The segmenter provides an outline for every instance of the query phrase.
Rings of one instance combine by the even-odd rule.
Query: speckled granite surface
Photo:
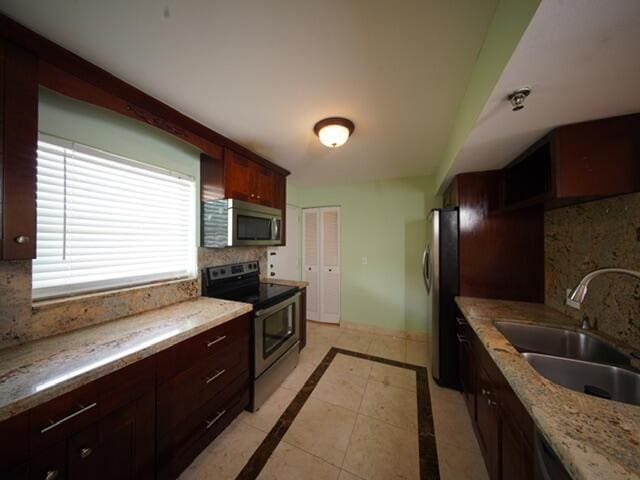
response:
[[[557,325],[575,325],[575,321],[559,312],[540,304],[460,297],[455,300],[471,326],[533,419],[536,425],[574,478],[580,480],[619,480],[640,479],[640,407],[594,397],[567,389],[548,380],[537,373],[494,326],[493,320],[512,320]]]
[[[640,192],[595,201],[545,212],[545,303],[576,319],[586,315],[601,331],[640,349],[640,281],[621,275],[607,275],[594,279],[589,288],[589,294],[580,312],[565,305],[566,289],[575,287],[582,277],[594,269],[606,267],[621,267],[640,270]]]
[[[41,302],[32,307],[31,288],[31,260],[23,261],[0,261],[0,349],[93,325],[167,306],[199,296],[201,289],[198,278],[166,282],[118,289],[113,291],[82,295],[48,302]],[[208,266],[258,260],[262,271],[266,271],[266,247],[234,247],[218,249],[198,248],[198,269]]]
[[[308,286],[308,282],[304,281],[292,280],[264,277],[260,277],[260,281],[264,283],[272,283],[282,285],[290,286],[294,286],[300,288],[305,288]]]
[[[191,337],[250,311],[252,305],[209,298],[198,298],[155,310],[59,335],[0,350],[0,420],[18,414],[121,368],[156,353]]]

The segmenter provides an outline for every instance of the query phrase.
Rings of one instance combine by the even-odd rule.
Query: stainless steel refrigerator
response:
[[[458,251],[459,217],[457,208],[433,209],[428,215],[427,228],[427,240],[423,258],[423,275],[428,296],[431,306],[431,326],[432,376],[439,385],[446,387],[459,389],[458,358],[458,343],[456,333],[456,312],[455,297],[459,291],[459,258]]]

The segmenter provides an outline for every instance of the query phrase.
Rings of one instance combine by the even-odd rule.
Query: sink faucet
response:
[[[593,279],[602,274],[613,273],[617,273],[629,275],[640,279],[640,271],[636,271],[622,268],[604,268],[602,269],[595,270],[585,275],[575,289],[573,289],[567,298],[566,303],[569,306],[573,308],[580,309],[588,291],[588,285]],[[582,325],[583,329],[589,329],[589,324],[588,320],[583,320]]]

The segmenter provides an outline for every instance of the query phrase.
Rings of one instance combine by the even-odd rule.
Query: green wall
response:
[[[460,106],[436,175],[435,189],[441,189],[449,171],[458,153],[472,129],[492,91],[523,34],[530,22],[541,0],[500,0],[498,4],[473,70]]]
[[[440,205],[440,199],[433,197],[434,177],[414,177],[400,179],[324,187],[310,187],[300,188],[288,183],[288,202],[304,208],[324,206],[340,206],[342,230],[341,247],[341,316],[344,321],[383,327],[390,329],[419,332],[430,332],[430,324],[428,302],[421,274],[422,255],[426,239],[426,215],[429,210]],[[368,264],[363,266],[361,258],[367,256]]]
[[[94,105],[72,99],[43,88],[39,92],[39,104],[38,127],[41,132],[77,142],[109,152],[192,176],[196,179],[196,187],[195,191],[197,211],[196,222],[196,238],[199,244],[199,179],[200,175],[199,158],[200,153],[197,149],[158,129]]]

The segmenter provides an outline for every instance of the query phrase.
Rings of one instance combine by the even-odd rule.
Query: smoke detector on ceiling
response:
[[[509,95],[508,98],[512,106],[512,111],[518,111],[523,109],[525,100],[531,93],[531,87],[523,87],[516,90]]]

